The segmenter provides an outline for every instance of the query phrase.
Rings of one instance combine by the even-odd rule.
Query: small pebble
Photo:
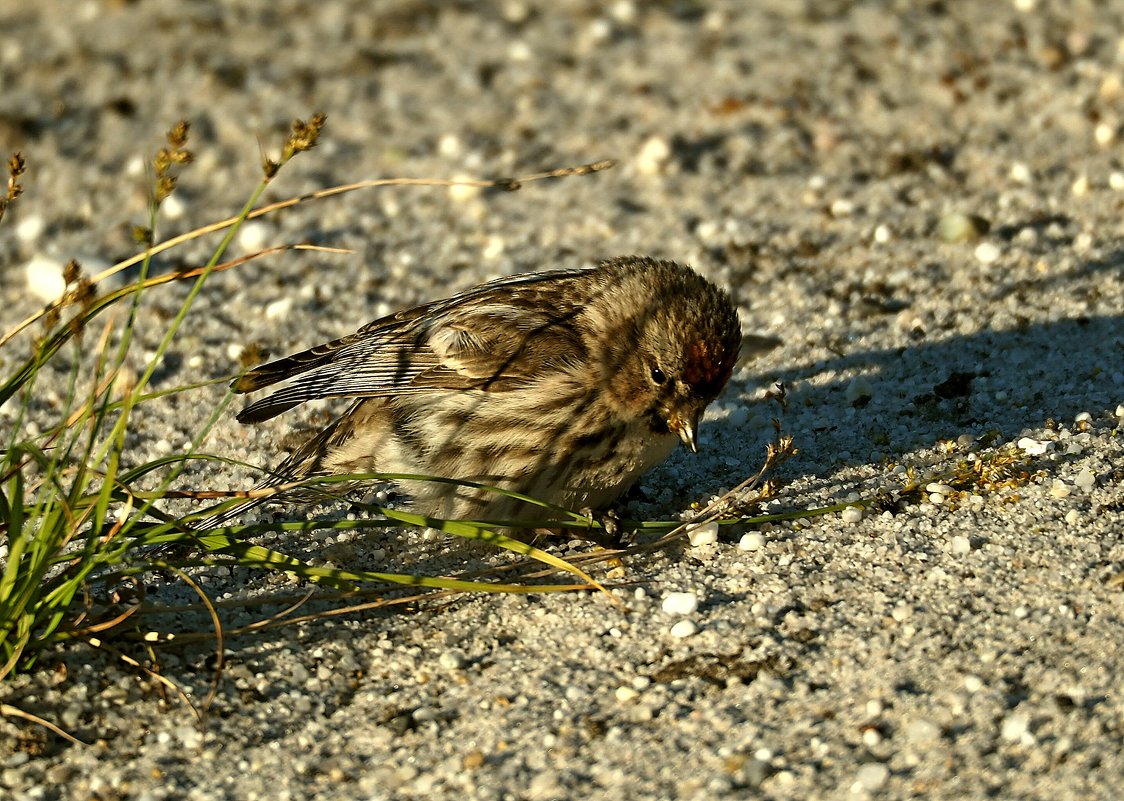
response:
[[[674,637],[681,639],[691,637],[699,631],[698,627],[692,620],[686,619],[677,622],[671,628],[669,633]]]
[[[975,248],[974,253],[975,257],[981,264],[988,265],[995,263],[1001,257],[1001,252],[998,246],[991,242],[982,242]]]
[[[1080,520],[1080,513],[1076,510],[1071,510],[1066,513],[1064,518],[1065,522],[1070,525],[1076,525]]]
[[[952,212],[945,215],[939,220],[936,231],[938,238],[947,243],[959,243],[977,241],[989,231],[990,223],[982,217],[958,212]]]
[[[691,545],[695,547],[717,543],[719,527],[717,522],[712,522],[689,526],[687,530],[688,539]]]
[[[44,301],[52,301],[57,299],[64,293],[66,286],[63,277],[63,265],[56,260],[40,255],[36,255],[27,264],[25,268],[25,275],[28,291],[37,298]]]
[[[1080,197],[1086,195],[1089,190],[1089,179],[1087,175],[1083,173],[1075,179],[1071,186],[1071,193],[1076,197]]]
[[[940,727],[935,723],[926,719],[913,719],[905,727],[904,731],[905,737],[912,745],[919,746],[934,744],[940,737]]]
[[[877,728],[870,727],[863,730],[862,735],[862,742],[867,748],[871,748],[875,747],[881,743],[883,739],[881,734]]]
[[[642,144],[635,158],[634,164],[638,173],[645,175],[655,175],[662,171],[664,165],[669,159],[672,153],[671,148],[666,139],[657,135],[652,135]]]
[[[964,688],[970,693],[976,693],[983,689],[984,683],[980,677],[972,674],[967,674],[963,679]]]
[[[1070,488],[1063,479],[1054,479],[1051,484],[1050,491],[1051,496],[1057,499],[1062,499],[1068,497],[1071,493]]]
[[[741,537],[738,546],[742,551],[754,551],[759,550],[764,547],[765,542],[765,538],[760,532],[748,532]]]
[[[851,788],[852,792],[872,792],[881,789],[889,778],[889,770],[885,764],[879,763],[866,763],[858,770],[855,781]]]
[[[615,689],[615,696],[617,700],[622,703],[627,703],[637,698],[639,694],[634,688],[627,686],[621,686]]]
[[[1094,139],[1097,144],[1102,147],[1110,145],[1116,139],[1117,133],[1116,126],[1110,123],[1102,121],[1095,126],[1094,131]]]
[[[662,603],[662,611],[668,614],[679,615],[689,615],[693,613],[697,610],[699,603],[698,596],[693,592],[671,592],[664,599]]]
[[[238,233],[238,242],[243,252],[248,253],[258,252],[266,247],[272,231],[272,226],[266,223],[257,221],[251,221],[243,224]]]
[[[1114,171],[1109,174],[1108,183],[1109,187],[1115,191],[1124,191],[1124,172],[1118,171]]]
[[[1008,742],[1019,742],[1030,745],[1027,741],[1033,742],[1033,736],[1030,731],[1030,723],[1029,719],[1025,714],[1019,713],[1014,713],[1004,718],[1001,728],[1001,737]]]
[[[848,523],[858,523],[863,519],[864,513],[862,507],[851,506],[843,510],[841,514],[842,521]]]
[[[289,316],[293,306],[293,301],[291,297],[283,297],[268,304],[265,309],[265,317],[270,320],[284,320]]]
[[[1011,165],[1010,173],[1011,179],[1019,183],[1026,184],[1032,180],[1032,172],[1025,163],[1017,162]]]
[[[900,604],[891,611],[891,617],[898,622],[903,622],[913,616],[913,609],[909,606],[904,604]]]
[[[160,206],[160,212],[163,217],[167,219],[174,220],[183,217],[186,210],[186,205],[178,194],[174,193],[164,199]]]
[[[1096,480],[1095,474],[1089,469],[1085,468],[1078,473],[1074,480],[1074,484],[1079,488],[1086,491],[1090,490],[1095,486]]]
[[[17,239],[24,244],[31,244],[38,240],[44,232],[46,228],[46,221],[42,216],[36,215],[28,215],[19,220],[14,227],[14,232]]]
[[[884,244],[890,241],[893,235],[891,229],[884,224],[880,224],[874,229],[873,236],[873,240],[877,243]]]
[[[466,662],[466,658],[463,652],[456,649],[451,649],[440,654],[438,658],[439,664],[443,667],[450,670],[463,668]]]
[[[873,388],[871,383],[865,376],[858,376],[850,381],[845,390],[845,400],[852,405],[866,401],[873,397]]]
[[[1036,456],[1045,454],[1047,451],[1052,449],[1052,443],[1048,441],[1035,440],[1029,437],[1021,437],[1015,445],[1029,455]]]
[[[480,196],[483,192],[483,187],[461,183],[449,186],[447,192],[450,199],[456,202],[467,202]],[[461,181],[466,181],[473,180],[471,176],[461,175],[455,179]]]
[[[965,555],[971,552],[971,542],[968,536],[961,535],[957,535],[951,538],[950,549],[952,554],[957,555]]]

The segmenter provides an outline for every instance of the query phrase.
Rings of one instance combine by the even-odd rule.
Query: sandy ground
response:
[[[724,534],[718,542],[628,560],[618,572],[620,608],[597,594],[468,597],[446,606],[356,615],[227,642],[225,672],[205,727],[139,671],[84,645],[52,654],[40,672],[6,683],[2,699],[55,721],[94,746],[77,748],[19,721],[0,718],[0,796],[25,799],[220,799],[1117,798],[1124,769],[1124,552],[1122,130],[1124,114],[1124,7],[1119,3],[1019,2],[493,3],[382,2],[43,2],[0,1],[0,149],[28,157],[27,193],[0,226],[0,321],[5,329],[37,306],[25,267],[78,257],[91,272],[132,252],[127,227],[144,219],[144,163],[177,118],[191,119],[196,158],[159,229],[165,237],[236,211],[258,178],[259,145],[274,147],[290,119],[323,110],[330,119],[321,148],[292,162],[268,194],[274,199],[346,181],[383,176],[507,175],[612,157],[622,162],[611,172],[503,193],[470,194],[417,188],[372,191],[287,212],[246,229],[236,250],[304,240],[355,251],[349,256],[289,252],[213,278],[156,378],[158,388],[234,373],[247,344],[278,354],[347,333],[375,316],[501,275],[635,252],[687,261],[735,293],[745,329],[781,343],[742,367],[706,418],[699,457],[679,453],[645,480],[640,512],[668,518],[733,486],[759,466],[774,410],[761,395],[776,380],[790,387],[785,425],[801,452],[776,475],[783,487],[770,511],[822,506],[900,486],[907,470],[932,480],[974,451],[987,457],[1008,446],[1024,463],[1025,478],[962,498],[937,487],[863,515],[833,515]],[[345,566],[408,570],[486,556],[397,533],[273,540],[274,545]],[[130,444],[138,462],[185,443],[221,396],[217,388],[149,405]],[[253,429],[222,419],[208,447],[227,456],[268,464],[313,410]],[[202,647],[161,650],[163,671],[199,701],[210,685],[214,658]],[[153,293],[139,350],[153,349],[184,288]],[[220,574],[206,580],[213,594],[279,589],[252,576]],[[953,212],[979,216],[991,225],[981,239],[946,242]],[[186,477],[193,486],[247,486],[250,474],[212,466]],[[67,378],[64,369],[44,375],[35,407],[48,420]],[[694,593],[699,605],[669,614],[662,603],[670,592]],[[159,267],[197,262],[209,249],[193,242]],[[160,600],[188,600],[186,590],[154,587]],[[27,340],[0,355],[8,371]]]

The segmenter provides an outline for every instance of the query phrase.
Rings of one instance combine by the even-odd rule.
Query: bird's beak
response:
[[[693,453],[697,453],[698,449],[696,441],[697,416],[693,418],[683,418],[676,414],[672,416],[668,423],[670,430],[676,433],[687,448]]]

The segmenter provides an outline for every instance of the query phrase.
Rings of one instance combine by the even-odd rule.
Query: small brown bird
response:
[[[245,424],[267,420],[311,399],[358,397],[347,412],[291,455],[276,470],[277,480],[360,472],[423,474],[499,487],[577,511],[605,509],[649,469],[663,462],[679,441],[695,452],[698,418],[729,380],[742,341],[736,309],[728,294],[684,265],[642,257],[623,257],[586,268],[554,270],[494,280],[457,295],[380,318],[351,335],[251,370],[232,385],[236,392],[250,392],[292,378],[291,384],[245,408],[236,418]],[[421,480],[396,482],[408,496],[406,508],[432,517],[533,522],[556,517],[557,513],[487,489]]]

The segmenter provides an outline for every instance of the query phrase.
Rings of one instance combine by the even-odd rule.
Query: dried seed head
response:
[[[155,175],[154,201],[158,205],[172,193],[176,187],[177,175],[172,171],[172,167],[182,167],[193,162],[193,153],[185,148],[188,138],[190,126],[187,121],[179,121],[166,135],[167,146],[159,149],[153,160]]]
[[[18,198],[23,193],[23,187],[18,181],[19,177],[26,171],[26,163],[20,152],[14,152],[8,160],[8,170],[9,174],[5,196],[0,198],[0,219],[2,219],[8,206]]]
[[[81,265],[77,260],[72,258],[68,261],[64,267],[63,274],[64,281],[68,286],[75,283],[82,275]]]

